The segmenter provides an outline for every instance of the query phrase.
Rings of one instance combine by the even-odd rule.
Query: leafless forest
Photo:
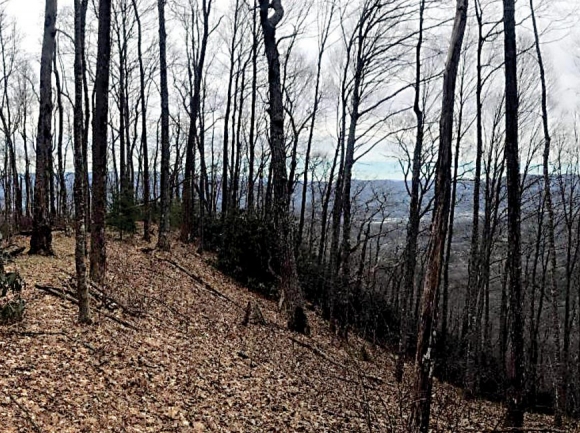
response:
[[[23,30],[7,11],[10,0],[0,5],[0,228],[4,241],[19,235],[30,236],[30,254],[53,256],[52,233],[61,230],[75,239],[77,321],[90,327],[95,313],[89,287],[106,284],[108,237],[141,238],[161,254],[190,243],[220,270],[266,298],[275,299],[290,331],[310,335],[310,316],[319,315],[338,339],[363,338],[396,354],[395,379],[414,383],[407,431],[429,432],[434,377],[460,387],[466,399],[487,399],[505,403],[505,428],[522,428],[526,411],[552,414],[556,430],[580,415],[580,141],[574,89],[559,68],[554,46],[571,35],[580,3],[533,0],[316,0],[74,0],[74,4],[57,5],[57,0],[45,0],[43,39],[33,53],[23,48]],[[0,322],[12,322],[25,308],[19,299],[0,303]],[[16,278],[3,270],[3,297],[19,290]]]

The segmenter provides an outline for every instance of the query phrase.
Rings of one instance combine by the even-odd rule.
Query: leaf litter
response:
[[[411,382],[397,384],[394,379],[394,355],[351,335],[346,343],[329,332],[327,324],[310,311],[312,337],[298,336],[287,331],[275,303],[255,295],[212,267],[208,256],[199,256],[193,247],[174,242],[171,253],[157,252],[136,238],[121,242],[111,239],[108,245],[107,282],[92,299],[94,325],[77,325],[77,307],[71,302],[35,288],[37,284],[74,292],[74,239],[58,231],[53,238],[56,257],[20,256],[7,269],[19,270],[26,284],[22,294],[28,304],[23,322],[0,327],[0,432],[26,432],[363,432],[370,431],[405,432],[411,401]],[[492,431],[500,425],[504,412],[501,405],[480,401],[464,401],[456,388],[435,381],[432,415],[433,432]],[[243,326],[244,306],[251,302],[259,307],[267,324]],[[526,426],[548,426],[552,419],[543,415],[527,415]],[[28,238],[18,237],[15,242],[25,247]],[[122,325],[121,321],[134,325],[135,329]]]

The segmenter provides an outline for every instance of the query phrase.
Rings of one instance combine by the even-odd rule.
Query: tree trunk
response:
[[[82,19],[82,7],[81,0],[75,0],[74,7],[74,32],[75,42],[74,75],[74,167],[75,171],[74,180],[75,233],[75,260],[77,283],[77,295],[79,303],[79,314],[78,319],[80,323],[91,323],[91,316],[88,287],[86,280],[86,265],[85,261],[86,251],[86,233],[85,218],[86,206],[84,181],[86,176],[85,169],[87,163],[83,159],[83,74],[82,44],[84,40],[83,35],[84,31]]]
[[[551,135],[550,134],[547,103],[547,89],[545,72],[533,0],[530,0],[530,7],[533,26],[535,45],[540,75],[541,93],[542,120],[544,136],[543,169],[545,203],[548,216],[547,220],[548,254],[550,258],[550,290],[552,309],[552,330],[555,348],[555,366],[556,371],[554,409],[554,426],[558,428],[562,427],[564,413],[566,406],[566,382],[567,370],[565,362],[562,358],[561,343],[561,330],[559,314],[559,302],[557,278],[557,262],[555,242],[554,213],[551,189],[550,158]]]
[[[457,201],[457,191],[458,175],[460,152],[460,147],[463,136],[463,116],[466,103],[465,92],[465,78],[466,74],[464,62],[461,76],[459,110],[457,118],[457,128],[455,140],[455,147],[453,159],[453,169],[450,210],[448,233],[445,251],[442,288],[442,298],[440,303],[442,311],[442,324],[440,340],[437,346],[444,353],[446,353],[447,337],[447,318],[449,310],[449,287],[450,283],[449,270],[453,243],[455,223],[455,213]]]
[[[270,133],[271,163],[272,169],[274,201],[273,206],[273,214],[276,230],[273,234],[276,241],[276,251],[278,256],[280,268],[280,304],[288,319],[288,329],[303,333],[309,333],[308,320],[303,307],[303,296],[299,285],[292,238],[290,217],[288,213],[287,189],[288,185],[284,133],[284,112],[281,86],[279,54],[276,39],[276,27],[285,14],[280,0],[272,0],[271,5],[269,0],[260,0],[260,16],[268,65]],[[269,7],[274,8],[274,14],[268,18]]]
[[[415,384],[411,422],[411,431],[416,432],[427,433],[429,428],[434,356],[434,332],[437,320],[437,292],[440,284],[445,241],[447,233],[450,202],[453,120],[456,80],[467,17],[468,0],[457,0],[455,20],[445,68],[443,87],[442,106],[440,125],[440,138],[436,177],[436,198],[431,231],[431,240],[421,304],[415,361]]]
[[[67,218],[67,192],[65,176],[65,164],[63,152],[64,117],[64,109],[62,101],[62,90],[60,74],[58,70],[57,53],[55,51],[54,60],[54,72],[57,95],[58,127],[57,152],[58,190],[57,213],[60,218]]]
[[[168,236],[169,232],[169,175],[170,158],[169,139],[169,110],[168,93],[167,72],[166,49],[165,8],[165,0],[158,0],[159,26],[160,74],[161,112],[161,180],[160,184],[161,206],[159,230],[159,234],[157,246],[160,250],[170,250],[170,244]]]
[[[50,180],[52,172],[51,162],[52,142],[51,126],[52,120],[52,69],[55,44],[57,9],[57,0],[46,0],[43,43],[42,47],[40,81],[40,101],[38,131],[36,151],[36,166],[35,189],[33,223],[33,231],[30,243],[30,254],[53,255],[49,196]]]
[[[27,127],[28,111],[29,107],[28,102],[28,97],[26,94],[25,99],[25,103],[23,109],[23,128],[22,137],[24,150],[25,164],[25,179],[26,205],[25,214],[28,219],[31,215],[32,201],[32,184],[30,172],[30,160],[28,152],[28,144]],[[27,85],[25,84],[25,89],[27,89]]]
[[[93,119],[93,134],[92,156],[93,160],[92,181],[92,211],[91,232],[90,277],[98,283],[104,282],[106,270],[106,252],[105,229],[107,182],[107,162],[108,110],[111,40],[110,28],[111,22],[111,0],[99,0],[99,17],[95,87],[95,107]]]
[[[508,252],[509,286],[510,344],[507,361],[508,386],[506,427],[522,427],[524,418],[524,341],[523,337],[524,319],[522,311],[521,258],[521,197],[518,144],[518,112],[517,55],[515,17],[515,0],[503,0],[505,69],[506,138],[504,155],[506,163],[507,178],[508,222]]]
[[[142,28],[141,21],[137,5],[136,0],[132,0],[137,26],[137,40],[140,87],[141,113],[141,148],[143,160],[143,201],[144,205],[143,216],[144,228],[143,239],[146,243],[151,241],[151,222],[150,199],[151,195],[150,190],[150,178],[147,133],[147,101],[145,95],[145,72],[143,60],[142,45]]]
[[[234,78],[235,60],[235,56],[238,27],[239,8],[239,0],[236,0],[234,13],[233,32],[230,46],[229,61],[229,71],[224,122],[223,139],[222,168],[222,198],[221,196],[222,204],[221,208],[222,214],[222,221],[225,221],[230,205],[229,202],[229,180],[228,171],[230,162],[228,155],[229,125],[232,101],[235,96],[232,96],[232,87]]]
[[[251,104],[251,112],[249,121],[250,123],[248,151],[249,155],[248,168],[248,182],[247,203],[247,207],[250,212],[254,212],[255,194],[254,190],[255,188],[254,171],[255,157],[255,151],[256,137],[255,138],[256,121],[257,80],[258,37],[257,20],[257,2],[254,0],[253,4],[252,19],[253,17],[252,26],[252,53],[251,57],[252,67]]]
[[[421,97],[421,53],[423,41],[423,31],[425,0],[420,0],[419,11],[419,32],[415,55],[415,93],[413,109],[416,117],[416,137],[413,155],[411,187],[411,196],[404,254],[404,265],[403,286],[400,292],[400,328],[398,354],[395,370],[395,375],[397,382],[401,382],[403,377],[405,356],[407,355],[409,334],[411,330],[411,307],[412,295],[415,283],[415,277],[417,246],[420,224],[420,207],[419,192],[421,175],[424,129],[424,118],[420,103]]]
[[[84,170],[85,175],[84,184],[85,191],[84,196],[86,204],[86,217],[85,215],[86,226],[91,227],[91,217],[90,210],[92,209],[91,204],[91,186],[88,173],[88,143],[89,131],[91,123],[91,102],[90,98],[87,74],[86,47],[86,17],[88,5],[88,0],[81,0],[81,14],[82,42],[81,46],[82,52],[82,73],[84,97],[84,112],[83,141],[83,161],[85,165]]]
[[[190,97],[190,120],[186,152],[185,174],[184,178],[182,214],[183,222],[181,229],[181,241],[190,242],[194,234],[193,219],[193,162],[196,142],[197,143],[200,156],[200,183],[199,187],[200,203],[200,250],[203,250],[204,244],[203,228],[206,196],[207,170],[205,159],[205,150],[203,141],[199,137],[197,123],[201,108],[201,90],[209,32],[209,17],[211,12],[212,0],[203,0],[203,31],[197,58],[195,58],[195,51],[192,40],[191,48],[193,65],[193,88]]]
[[[330,31],[335,9],[335,3],[331,3],[330,8],[325,25],[320,36],[314,94],[314,104],[311,115],[309,133],[305,156],[301,201],[299,225],[297,239],[297,245],[300,246],[302,242],[304,229],[307,195],[309,166],[315,126],[321,97],[320,92],[322,69],[322,63],[324,54]]]
[[[472,318],[475,314],[475,300],[478,286],[480,288],[479,279],[480,262],[479,231],[479,218],[480,198],[481,176],[481,166],[483,150],[482,101],[482,54],[484,41],[483,34],[483,30],[482,11],[478,0],[475,3],[476,16],[478,24],[477,69],[476,98],[476,152],[474,185],[471,242],[470,243],[470,252],[468,266],[468,277],[465,326],[465,332],[467,340],[467,360],[464,385],[467,391],[467,396],[471,397],[475,389],[473,353],[475,349],[471,343],[472,337],[474,335]]]

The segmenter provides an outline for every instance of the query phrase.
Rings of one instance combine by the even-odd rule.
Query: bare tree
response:
[[[195,30],[186,30],[187,35],[191,32],[191,45],[187,44],[192,52],[188,54],[188,74],[193,77],[193,84],[189,98],[189,128],[187,142],[183,193],[181,239],[186,242],[191,240],[194,233],[193,222],[193,215],[194,210],[193,203],[193,163],[196,143],[200,158],[200,183],[199,187],[200,203],[200,249],[203,249],[204,243],[203,229],[206,204],[207,169],[206,165],[204,143],[200,139],[198,118],[201,110],[202,85],[208,41],[210,33],[210,17],[212,6],[212,0],[202,0],[201,23],[194,8],[194,4],[190,2],[191,14],[192,21],[195,20],[196,26],[201,28],[199,46],[196,47],[194,34]]]
[[[53,255],[52,244],[51,222],[49,202],[49,191],[52,168],[51,164],[52,138],[51,130],[52,124],[52,68],[55,51],[56,22],[57,14],[57,0],[46,0],[43,41],[41,59],[40,86],[40,104],[36,153],[36,166],[33,231],[30,243],[30,254]]]
[[[404,256],[404,268],[403,285],[401,292],[400,308],[401,310],[400,317],[399,348],[396,366],[395,377],[398,382],[402,381],[404,369],[404,361],[408,348],[408,337],[410,330],[410,314],[413,291],[415,283],[415,274],[417,258],[417,247],[419,232],[421,210],[420,205],[420,189],[424,131],[424,114],[421,108],[421,57],[423,42],[423,35],[425,0],[419,0],[419,31],[415,55],[415,95],[413,108],[416,118],[416,136],[413,154],[411,186],[411,193]]]
[[[169,106],[167,77],[166,42],[167,35],[165,25],[165,0],[158,0],[159,26],[159,45],[160,67],[161,118],[161,180],[160,184],[161,206],[161,211],[159,229],[159,233],[157,247],[162,250],[169,250],[170,244],[168,236],[169,234],[169,175],[170,155],[169,132]]]
[[[318,42],[318,53],[313,106],[310,118],[310,125],[305,157],[301,201],[299,225],[298,229],[297,240],[298,246],[302,243],[305,219],[307,190],[308,186],[308,177],[313,139],[321,97],[321,86],[322,64],[323,58],[327,44],[336,7],[336,5],[333,1],[329,6],[325,8],[322,26]]]
[[[106,266],[106,251],[105,228],[107,185],[107,169],[108,103],[111,45],[111,0],[99,0],[99,14],[96,75],[94,84],[95,104],[93,120],[93,134],[92,157],[93,161],[92,180],[92,210],[91,233],[90,269],[90,277],[97,282],[103,282],[105,278]]]
[[[260,18],[264,39],[265,48],[268,65],[270,133],[270,146],[272,157],[273,186],[274,202],[273,215],[276,232],[274,233],[280,270],[279,271],[280,304],[288,318],[289,329],[306,334],[309,329],[308,320],[303,307],[303,296],[299,285],[292,239],[292,229],[288,211],[287,191],[288,185],[284,131],[284,111],[281,84],[280,64],[278,48],[276,40],[276,30],[285,13],[280,0],[260,0]],[[274,10],[274,15],[268,16],[270,7]]]
[[[523,336],[524,318],[522,310],[521,257],[521,199],[519,153],[518,142],[518,83],[515,11],[515,0],[503,0],[504,24],[505,83],[506,127],[505,155],[507,176],[508,221],[508,267],[510,287],[509,294],[510,326],[510,344],[507,363],[507,371],[509,383],[507,402],[506,427],[523,427],[524,409],[524,340]]]
[[[453,121],[456,81],[467,18],[468,0],[457,0],[455,19],[444,72],[438,160],[436,178],[436,198],[431,231],[431,242],[421,303],[415,363],[415,384],[411,423],[412,431],[427,433],[429,428],[434,356],[434,333],[437,321],[437,292],[440,284],[450,205],[452,152]]]
[[[562,426],[564,413],[566,408],[566,379],[567,373],[566,360],[562,359],[561,330],[559,312],[559,302],[557,278],[557,254],[555,245],[554,210],[551,188],[552,188],[550,168],[550,162],[551,138],[548,114],[546,77],[534,4],[533,0],[529,1],[533,27],[535,45],[540,77],[541,91],[542,122],[544,137],[543,168],[544,192],[545,205],[547,212],[547,232],[548,252],[550,259],[550,290],[552,309],[552,331],[555,345],[554,354],[556,374],[554,408],[554,425],[558,428]]]
[[[79,302],[79,323],[91,323],[91,315],[88,288],[86,280],[86,265],[85,261],[86,251],[86,231],[85,220],[86,206],[84,181],[86,177],[85,169],[86,165],[83,153],[83,69],[82,53],[83,49],[81,45],[84,41],[84,29],[82,17],[82,5],[81,0],[75,0],[74,7],[74,36],[75,40],[74,61],[74,88],[75,92],[74,99],[74,165],[75,171],[74,184],[75,230],[75,259],[77,283],[77,295]]]
[[[141,144],[143,172],[143,200],[144,206],[143,215],[144,229],[143,238],[146,242],[150,242],[151,238],[151,219],[150,200],[151,196],[150,189],[150,180],[149,159],[147,137],[147,102],[145,94],[146,90],[145,79],[145,69],[143,59],[143,37],[142,24],[136,0],[132,0],[133,7],[137,26],[137,42],[139,69],[140,91],[141,113]]]

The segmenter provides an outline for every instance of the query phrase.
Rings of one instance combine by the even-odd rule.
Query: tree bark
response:
[[[46,0],[43,43],[42,47],[40,81],[40,101],[38,131],[36,151],[36,166],[35,189],[33,223],[33,230],[30,245],[30,254],[53,255],[49,196],[50,180],[52,172],[51,162],[52,142],[51,126],[52,128],[52,68],[55,49],[55,44],[57,9],[57,0]]]
[[[230,197],[228,172],[230,163],[228,154],[229,130],[229,124],[231,111],[232,97],[234,100],[236,95],[232,96],[232,89],[234,77],[235,61],[235,53],[237,44],[238,20],[240,7],[239,6],[239,0],[236,0],[234,8],[233,32],[230,46],[229,61],[229,72],[226,99],[226,105],[224,121],[223,140],[222,167],[222,204],[221,209],[222,215],[222,221],[225,221],[230,206],[229,199]]]
[[[77,284],[77,296],[79,303],[79,312],[78,319],[80,323],[91,323],[91,315],[88,286],[86,280],[86,265],[85,261],[86,251],[86,231],[85,218],[86,206],[84,181],[86,177],[85,169],[86,165],[83,153],[83,63],[82,55],[83,51],[82,45],[84,41],[83,35],[84,31],[82,16],[82,7],[81,0],[75,0],[74,7],[74,35],[75,39],[74,62],[74,88],[75,92],[74,99],[74,167],[75,171],[74,180],[75,233],[75,261]]]
[[[507,358],[508,391],[507,400],[507,411],[505,423],[506,427],[522,428],[524,417],[524,341],[523,337],[524,317],[522,312],[521,255],[521,197],[518,142],[518,115],[517,52],[515,18],[515,0],[503,0],[505,72],[506,136],[504,156],[506,161],[507,179],[508,223],[508,253],[509,293],[510,333],[509,337],[510,345]]]
[[[413,407],[411,417],[411,430],[415,432],[427,433],[429,429],[434,357],[434,333],[437,321],[437,292],[440,284],[444,249],[448,226],[450,203],[453,122],[456,81],[467,18],[468,0],[457,0],[455,20],[444,73],[441,117],[440,122],[440,138],[436,177],[436,198],[431,231],[431,242],[421,303],[414,372],[415,376]]]
[[[106,252],[105,229],[107,182],[107,161],[108,111],[111,40],[110,28],[111,24],[111,0],[99,0],[99,15],[95,88],[95,107],[93,119],[93,134],[92,157],[93,161],[92,180],[92,205],[90,271],[91,279],[98,283],[104,283],[106,269]]]
[[[150,199],[151,195],[150,190],[150,180],[149,161],[147,137],[147,102],[145,94],[145,72],[143,60],[142,45],[142,26],[136,0],[132,0],[137,26],[137,40],[140,87],[141,115],[141,148],[143,160],[143,204],[144,202],[143,218],[144,228],[143,239],[146,243],[151,241],[151,222]]]
[[[64,117],[64,109],[62,101],[62,91],[61,78],[58,69],[58,64],[57,60],[58,52],[56,52],[56,44],[55,46],[55,54],[53,59],[54,63],[54,72],[57,95],[58,128],[57,151],[57,164],[58,188],[57,213],[58,217],[66,219],[68,211],[67,210],[67,190],[65,176],[65,164],[63,152]]]
[[[252,21],[252,51],[251,58],[252,68],[251,101],[251,112],[249,121],[250,125],[248,144],[248,177],[247,208],[250,212],[254,212],[255,194],[255,183],[254,174],[255,156],[256,134],[256,113],[257,91],[257,82],[258,78],[257,73],[258,47],[258,33],[257,24],[258,20],[257,13],[257,1],[253,0]]]
[[[552,331],[555,348],[555,366],[556,371],[554,409],[554,426],[558,428],[562,427],[566,403],[567,371],[566,360],[562,360],[561,331],[559,312],[559,302],[557,278],[557,262],[555,242],[554,213],[551,188],[550,159],[551,138],[549,124],[547,101],[547,87],[539,34],[533,0],[529,1],[533,27],[535,45],[540,75],[541,92],[542,121],[544,137],[543,166],[544,192],[545,204],[547,211],[547,227],[548,254],[550,258],[550,272],[549,279],[552,310]]]
[[[401,382],[403,377],[405,356],[407,355],[409,334],[411,330],[411,304],[415,283],[415,277],[417,246],[420,224],[420,208],[419,191],[420,187],[424,131],[424,118],[420,103],[421,97],[421,53],[423,41],[423,31],[425,0],[420,0],[419,11],[419,32],[415,55],[415,92],[413,109],[416,119],[416,137],[413,155],[411,187],[411,196],[404,254],[404,269],[403,284],[400,294],[400,328],[398,354],[395,370],[395,375],[397,382]]]
[[[260,18],[263,32],[266,55],[268,62],[269,101],[271,165],[272,169],[274,202],[273,207],[274,224],[277,230],[273,233],[276,243],[276,247],[280,268],[279,283],[281,300],[280,304],[288,319],[288,328],[301,333],[309,333],[308,319],[304,311],[302,290],[299,285],[292,238],[292,229],[288,209],[287,192],[288,184],[284,132],[284,112],[281,85],[280,65],[279,54],[276,39],[276,28],[285,13],[280,0],[272,0],[271,5],[269,0],[260,0]],[[274,10],[274,15],[267,17],[270,7]]]
[[[200,252],[204,248],[204,226],[205,204],[206,198],[205,194],[207,179],[207,169],[205,159],[205,150],[203,141],[199,137],[197,123],[201,108],[201,87],[203,80],[203,75],[209,35],[209,19],[213,0],[203,0],[202,4],[203,30],[197,57],[192,36],[191,49],[192,53],[191,57],[193,72],[193,88],[190,97],[189,129],[188,136],[186,154],[185,172],[183,190],[181,240],[185,242],[191,241],[194,235],[193,218],[193,185],[194,181],[192,169],[196,142],[200,156],[200,183],[199,187],[200,203]]]
[[[159,232],[157,247],[161,250],[168,251],[170,248],[169,235],[169,175],[170,158],[169,139],[169,110],[168,93],[167,72],[166,49],[165,8],[165,0],[158,0],[159,26],[160,74],[161,112],[161,179],[160,184],[161,206]]]
[[[479,235],[479,220],[481,177],[481,166],[483,150],[482,99],[482,56],[484,40],[483,35],[483,28],[482,11],[479,0],[475,0],[475,7],[478,26],[477,65],[476,100],[476,150],[474,183],[473,202],[472,225],[469,260],[468,265],[468,277],[465,326],[465,332],[467,340],[467,360],[464,385],[466,389],[468,398],[472,396],[475,390],[475,376],[473,358],[473,353],[475,349],[471,343],[474,334],[472,318],[475,314],[475,300],[479,283],[480,256]]]

